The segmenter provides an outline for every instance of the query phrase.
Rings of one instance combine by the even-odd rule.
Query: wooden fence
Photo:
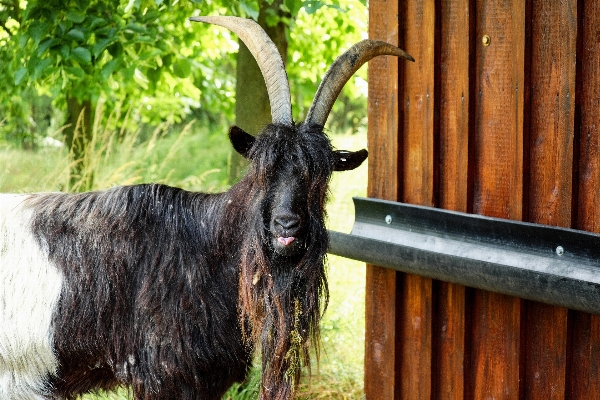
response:
[[[370,37],[396,44],[416,58],[415,64],[389,57],[378,57],[369,64],[369,197],[399,201],[497,217],[600,232],[600,2],[596,0],[402,0],[398,1],[370,0]],[[366,399],[600,399],[600,316],[419,277],[368,265],[367,278],[365,385]]]

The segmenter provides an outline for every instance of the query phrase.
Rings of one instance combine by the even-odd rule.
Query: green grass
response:
[[[149,182],[161,182],[191,190],[218,191],[226,189],[228,155],[230,150],[225,131],[211,133],[194,126],[186,126],[177,134],[169,134],[166,126],[144,135],[139,132],[126,134],[95,128],[96,142],[95,151],[90,154],[90,164],[95,171],[94,188],[101,189],[116,185]],[[322,347],[320,363],[313,366],[311,379],[303,378],[296,397],[300,399],[363,399],[364,324],[365,268],[363,263],[329,255],[329,274],[330,302],[322,324]],[[60,191],[66,187],[68,180],[68,153],[62,149],[43,148],[35,152],[18,150],[8,147],[0,147],[0,192]],[[353,171],[335,173],[332,179],[330,201],[328,205],[328,229],[349,233],[352,226],[354,211],[351,196],[365,196],[366,189],[367,169],[366,164]],[[258,398],[259,372],[255,369],[247,382],[230,390],[223,398],[237,400]],[[340,149],[356,150],[366,147],[366,132],[356,134],[331,135],[334,146]],[[127,390],[122,389],[114,393],[102,393],[83,396],[82,400],[120,400],[129,398]]]

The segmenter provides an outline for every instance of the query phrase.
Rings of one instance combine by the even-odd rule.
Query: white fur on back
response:
[[[58,269],[49,262],[46,249],[41,249],[37,244],[31,232],[30,224],[32,212],[22,204],[28,195],[18,195],[0,194],[0,399],[44,399],[51,389],[47,385],[47,379],[57,372],[58,362],[53,350],[53,330],[51,324],[52,314],[60,295],[62,282],[62,275]]]

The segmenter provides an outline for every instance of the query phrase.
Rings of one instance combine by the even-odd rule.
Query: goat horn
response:
[[[350,78],[364,63],[377,56],[382,55],[391,55],[404,58],[414,62],[414,58],[404,51],[388,43],[380,41],[365,39],[355,44],[348,50],[335,60],[325,75],[318,89],[307,115],[306,120],[307,123],[313,123],[324,126],[333,105],[343,87]]]
[[[288,125],[293,125],[290,90],[284,64],[280,54],[276,46],[260,25],[250,19],[227,16],[200,16],[190,18],[191,21],[209,23],[224,27],[236,33],[248,48],[256,60],[265,80],[271,108],[272,122]]]

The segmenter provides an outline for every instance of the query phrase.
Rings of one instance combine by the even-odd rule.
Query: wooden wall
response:
[[[378,57],[369,63],[369,196],[485,215],[600,232],[600,3],[596,0],[370,0],[370,37],[396,44],[415,57],[416,63],[400,62],[392,57]],[[600,315],[593,315],[369,266],[367,270],[365,383],[366,399],[600,399]]]

